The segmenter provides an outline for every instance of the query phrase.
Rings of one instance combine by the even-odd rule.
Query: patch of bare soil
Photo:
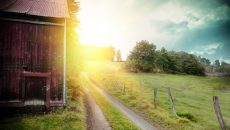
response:
[[[91,93],[88,89],[87,90],[86,87],[84,91],[86,95],[85,99],[86,98],[87,117],[87,129],[90,130],[111,130],[111,128],[108,122],[102,112],[98,105],[96,103]]]

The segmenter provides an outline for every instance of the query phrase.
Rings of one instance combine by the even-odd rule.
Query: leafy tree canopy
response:
[[[161,48],[161,50],[156,50],[156,46],[152,43],[150,43],[146,40],[142,40],[142,41],[136,43],[136,45],[131,52],[131,53],[128,57],[126,64],[126,68],[131,71],[155,72],[178,73],[182,73],[196,75],[204,75],[204,70],[205,72],[203,65],[199,62],[199,58],[194,55],[183,52],[168,51],[164,48]]]

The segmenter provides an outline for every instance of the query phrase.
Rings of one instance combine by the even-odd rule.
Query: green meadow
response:
[[[230,128],[230,78],[211,77],[203,76],[181,75],[157,73],[134,73],[128,72],[123,69],[124,65],[124,62],[87,62],[85,70],[90,78],[92,82],[101,87],[109,93],[114,96],[133,110],[141,115],[150,122],[163,128],[163,129],[182,130],[196,129],[197,130],[215,130],[220,128],[214,111],[213,104],[213,96],[218,96],[221,110],[226,124],[229,130]],[[172,95],[174,100],[174,104],[179,117],[175,117],[173,114],[168,97],[168,88],[171,88]],[[153,92],[154,88],[157,88],[158,91],[157,96],[157,109],[154,109]],[[123,85],[125,88],[125,94],[122,94]]]

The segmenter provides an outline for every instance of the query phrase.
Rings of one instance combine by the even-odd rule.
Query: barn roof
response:
[[[67,1],[65,0],[0,0],[0,11],[8,12],[21,13],[31,15],[49,17],[61,18],[65,18],[69,17]]]

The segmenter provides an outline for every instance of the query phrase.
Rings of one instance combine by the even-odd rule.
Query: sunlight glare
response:
[[[114,34],[112,30],[114,30],[112,25],[111,23],[113,22],[109,21],[108,16],[106,13],[100,12],[96,13],[92,13],[89,9],[85,8],[85,10],[81,10],[78,15],[80,22],[79,33],[80,39],[79,39],[81,44],[93,44],[99,46],[107,46],[111,45],[112,42],[115,41]],[[98,15],[99,14],[101,15]]]

